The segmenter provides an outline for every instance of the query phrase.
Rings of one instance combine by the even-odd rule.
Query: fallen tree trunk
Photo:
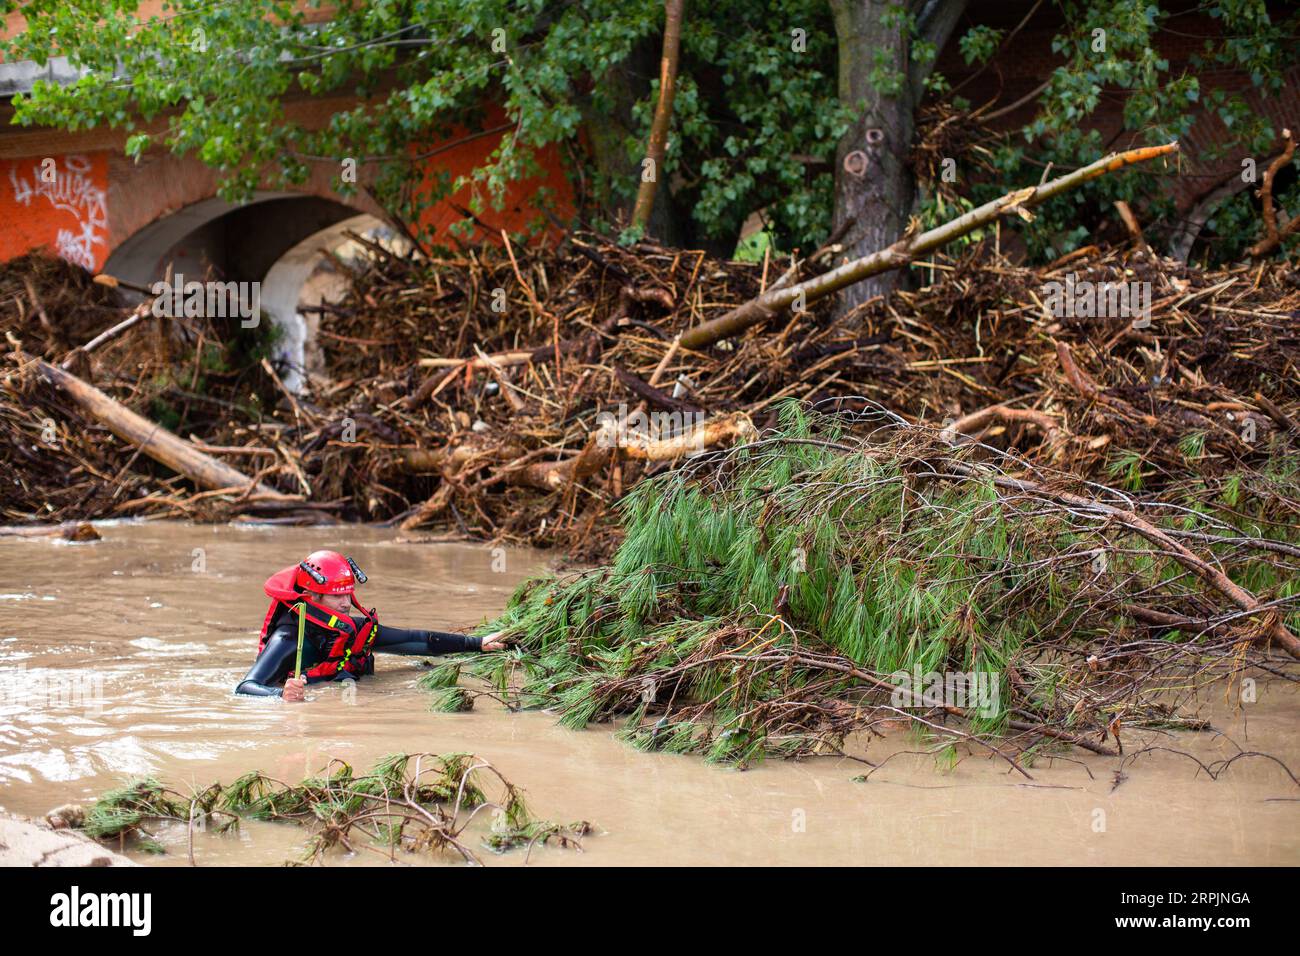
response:
[[[635,433],[621,438],[616,445],[620,454],[624,458],[652,462],[669,461],[717,446],[751,440],[756,437],[757,431],[748,416],[742,413],[709,419],[693,429],[671,437],[654,440]]]
[[[1129,165],[1171,154],[1179,148],[1175,142],[1161,146],[1141,148],[1111,155],[1048,183],[1016,191],[985,204],[949,222],[920,234],[905,236],[892,246],[847,263],[801,283],[773,289],[720,317],[690,329],[682,335],[682,346],[689,349],[700,349],[789,310],[797,302],[804,305],[819,300],[845,287],[882,272],[901,267],[979,227],[989,225],[1005,213],[1022,211],[1028,207],[1039,204],[1081,184]]]
[[[602,470],[614,455],[615,448],[601,444],[597,438],[593,438],[580,454],[561,461],[532,463],[508,473],[508,483],[529,487],[548,492],[558,492]]]
[[[47,538],[55,537],[70,541],[82,541],[99,540],[101,536],[88,521],[69,521],[53,525],[15,526],[0,526],[0,537]]]
[[[535,463],[512,473],[511,482],[547,491],[557,491],[598,472],[613,458],[651,462],[670,461],[715,447],[752,439],[757,431],[748,417],[741,412],[707,420],[700,425],[668,438],[654,439],[616,424],[605,427],[596,432],[580,454],[562,461]]]
[[[278,492],[250,478],[236,469],[201,452],[168,430],[127,408],[103,392],[70,373],[37,358],[23,354],[23,358],[42,375],[46,381],[64,391],[80,408],[107,427],[120,438],[139,448],[144,454],[188,478],[197,485],[206,489],[247,488],[252,485],[252,492],[274,498],[282,497]]]
[[[499,481],[554,494],[598,473],[613,461],[628,460],[647,462],[669,461],[726,444],[749,440],[757,433],[747,414],[735,413],[708,420],[678,435],[660,439],[652,439],[634,430],[628,431],[625,422],[608,424],[595,432],[581,451],[559,461],[530,461],[540,452],[533,452],[505,465],[477,483],[481,486]],[[469,463],[476,456],[464,446],[450,451],[404,450],[404,467],[422,471],[442,471],[443,479],[434,494],[411,513],[400,525],[403,530],[412,530],[433,519],[448,506],[455,484],[452,478],[476,467]]]

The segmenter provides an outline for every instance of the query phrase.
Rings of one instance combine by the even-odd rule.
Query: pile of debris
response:
[[[11,349],[10,363],[0,381],[0,437],[15,468],[7,477],[0,504],[7,518],[20,522],[126,517],[168,510],[198,518],[216,518],[230,512],[230,500],[214,508],[204,504],[223,481],[229,496],[254,490],[269,498],[269,488],[250,489],[243,473],[212,458],[212,454],[274,456],[274,450],[210,449],[197,433],[217,435],[238,427],[254,427],[274,401],[273,371],[264,371],[258,359],[265,351],[264,343],[241,338],[221,323],[205,320],[158,320],[146,305],[124,310],[114,289],[96,282],[82,269],[35,254],[0,266],[0,326]],[[189,442],[173,433],[190,434]]]
[[[485,253],[449,264],[447,274],[401,275],[380,268],[360,277],[347,311],[330,322],[349,343],[333,352],[331,366],[348,365],[348,383],[367,389],[390,424],[434,452],[402,452],[397,468],[436,471],[441,491],[405,519],[411,524],[449,516],[473,533],[538,540],[543,519],[554,536],[576,524],[586,534],[593,518],[656,464],[621,456],[600,473],[585,452],[611,418],[657,438],[729,416],[770,428],[780,400],[864,396],[915,422],[942,423],[952,431],[1083,476],[1115,480],[1130,491],[1157,491],[1245,476],[1286,459],[1300,435],[1300,373],[1294,358],[1300,346],[1300,273],[1282,263],[1206,273],[1138,249],[1126,254],[1088,249],[1044,271],[1014,266],[982,252],[920,268],[934,283],[872,304],[846,322],[833,323],[825,305],[700,351],[681,348],[676,339],[705,317],[747,300],[770,283],[766,265],[710,261],[702,255],[648,247],[623,249],[592,237],[575,237],[569,255],[521,257]],[[1053,309],[1046,300],[1055,286],[1079,298],[1085,288],[1147,290],[1138,315],[1093,316],[1088,308]],[[558,492],[541,511],[521,489]],[[480,316],[495,295],[504,310]],[[363,372],[378,365],[378,383],[369,386]]]
[[[1300,276],[1282,261],[1208,272],[1156,255],[1137,238],[1125,249],[1084,248],[1041,270],[1008,263],[992,234],[953,261],[936,250],[978,221],[987,223],[1113,168],[1169,153],[1171,146],[1132,151],[1007,196],[871,256],[842,265],[832,244],[799,261],[730,262],[646,242],[627,247],[591,233],[567,234],[556,248],[483,245],[443,259],[398,252],[357,236],[370,258],[346,271],[350,292],[341,302],[316,306],[327,375],[299,395],[286,390],[269,320],[250,330],[234,319],[155,317],[148,306],[113,312],[106,289],[67,267],[29,258],[0,269],[0,322],[12,351],[0,384],[0,433],[19,466],[0,495],[0,507],[14,523],[133,516],[291,522],[380,521],[508,542],[562,546],[578,557],[608,556],[618,539],[609,507],[644,478],[668,470],[690,453],[740,442],[773,425],[782,400],[868,402],[1022,460],[1166,500],[1259,497],[1263,519],[1290,530],[1298,517],[1290,491],[1300,439]],[[870,301],[851,315],[832,317],[833,291],[862,276],[909,264],[912,289]]]

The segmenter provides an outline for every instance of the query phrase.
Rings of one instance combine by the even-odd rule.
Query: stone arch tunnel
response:
[[[267,192],[256,195],[251,202],[238,206],[216,198],[204,199],[158,219],[133,234],[108,255],[102,271],[128,284],[147,287],[170,274],[181,282],[211,278],[223,281],[258,283],[261,312],[280,329],[275,354],[282,365],[285,385],[300,392],[308,373],[321,370],[314,344],[317,316],[299,311],[307,295],[314,306],[342,291],[338,278],[317,274],[332,254],[351,242],[350,234],[390,237],[393,231],[377,216],[340,202],[311,195]],[[141,299],[140,293],[128,293],[128,298]]]

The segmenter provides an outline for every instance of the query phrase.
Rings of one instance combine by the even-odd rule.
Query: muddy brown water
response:
[[[134,775],[152,774],[178,789],[233,779],[253,768],[295,782],[337,756],[362,769],[389,752],[471,752],[487,759],[524,790],[536,815],[560,821],[589,820],[597,827],[581,851],[534,849],[529,865],[646,864],[1295,864],[1300,861],[1300,790],[1273,761],[1248,757],[1212,781],[1185,757],[1161,751],[1138,759],[1115,787],[1116,759],[1077,754],[1031,767],[1032,783],[985,756],[970,756],[946,770],[903,732],[862,752],[875,762],[900,751],[865,783],[852,781],[868,767],[843,758],[767,763],[745,772],[710,765],[695,757],[643,754],[613,739],[609,726],[570,732],[541,712],[513,714],[485,699],[470,714],[434,714],[416,681],[422,670],[417,659],[383,655],[350,704],[335,687],[314,688],[306,705],[237,697],[231,692],[253,656],[266,604],[260,587],[267,576],[319,546],[349,551],[372,578],[361,594],[391,624],[448,629],[467,628],[500,610],[518,582],[546,567],[546,554],[466,544],[400,544],[394,532],[368,528],[296,529],[144,523],[101,525],[104,541],[85,544],[0,538],[0,809],[35,816],[66,802],[85,802]],[[1176,733],[1157,740],[1209,762],[1245,750],[1268,751],[1300,774],[1300,699],[1288,685],[1260,685],[1257,702],[1231,708],[1217,692],[1202,707],[1221,733]],[[195,859],[201,864],[277,864],[300,853],[306,834],[292,824],[251,823],[235,835],[196,834]],[[159,857],[132,851],[134,859],[157,865],[186,865],[188,833],[180,823],[153,828],[169,852]],[[331,863],[383,863],[377,856],[338,854]],[[493,865],[521,865],[525,857],[485,855]]]

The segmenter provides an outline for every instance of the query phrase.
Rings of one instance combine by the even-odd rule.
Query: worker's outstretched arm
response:
[[[386,625],[379,625],[379,630],[371,649],[376,652],[406,655],[437,655],[460,652],[482,650],[482,639],[476,636],[428,630],[398,628]]]

